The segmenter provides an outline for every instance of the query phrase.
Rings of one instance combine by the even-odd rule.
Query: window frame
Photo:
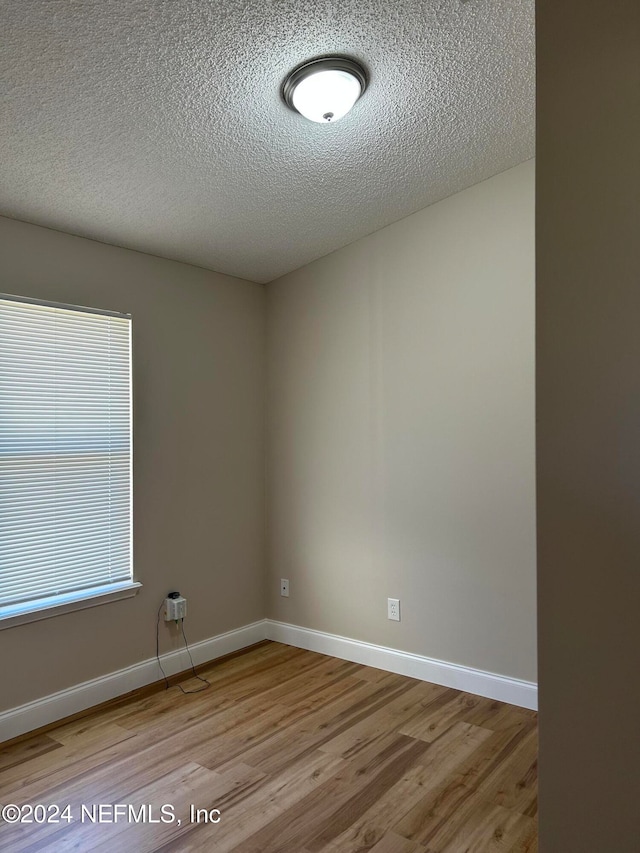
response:
[[[115,583],[98,585],[66,593],[44,596],[26,601],[0,605],[0,630],[14,626],[41,620],[65,613],[76,611],[135,596],[142,585],[135,577],[133,554],[133,361],[133,328],[132,315],[122,312],[88,307],[42,299],[0,293],[0,299],[23,304],[55,308],[89,314],[123,318],[129,321],[129,349],[128,362],[129,384],[129,506],[130,576],[128,580]]]

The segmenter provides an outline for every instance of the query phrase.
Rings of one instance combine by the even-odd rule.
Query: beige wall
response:
[[[189,266],[0,218],[0,291],[133,313],[135,421],[134,526],[135,575],[144,585],[135,598],[0,631],[0,659],[4,662],[0,708],[9,708],[155,655],[156,612],[167,591],[176,587],[189,599],[188,641],[198,641],[263,618],[264,492],[264,320],[265,296],[263,287]],[[161,625],[162,651],[179,644],[168,628]]]
[[[640,385],[640,6],[636,0],[612,3],[572,0],[537,0],[538,81],[537,200],[537,410],[540,703],[540,837],[542,853],[634,853],[640,849]]]
[[[267,598],[271,618],[527,680],[536,680],[535,629],[534,382],[534,164],[530,161],[403,220],[267,285],[268,349],[268,565]],[[386,597],[401,598],[402,622],[387,621]],[[279,597],[279,577],[291,579],[290,599]]]

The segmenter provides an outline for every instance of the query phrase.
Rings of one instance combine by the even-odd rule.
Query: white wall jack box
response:
[[[289,580],[287,579],[281,578],[280,585],[280,592],[281,596],[285,597],[289,597]]]
[[[187,609],[187,599],[179,595],[175,597],[167,597],[164,602],[165,606],[164,617],[165,621],[175,621],[183,619],[186,617]]]
[[[400,599],[388,598],[388,619],[394,621],[400,621]]]

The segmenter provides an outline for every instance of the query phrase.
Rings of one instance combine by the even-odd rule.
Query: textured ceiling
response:
[[[534,0],[110,0],[0,0],[2,100],[0,122],[0,214],[258,281],[268,281],[402,217],[533,156],[534,136]],[[286,108],[278,96],[286,72],[302,61],[330,52],[353,55],[367,67],[371,85],[350,114],[335,125],[314,125]]]

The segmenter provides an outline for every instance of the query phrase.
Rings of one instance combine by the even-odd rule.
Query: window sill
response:
[[[25,603],[0,607],[0,630],[78,610],[84,609],[135,596],[143,584],[137,582],[126,583],[96,588],[80,593],[73,593]]]

